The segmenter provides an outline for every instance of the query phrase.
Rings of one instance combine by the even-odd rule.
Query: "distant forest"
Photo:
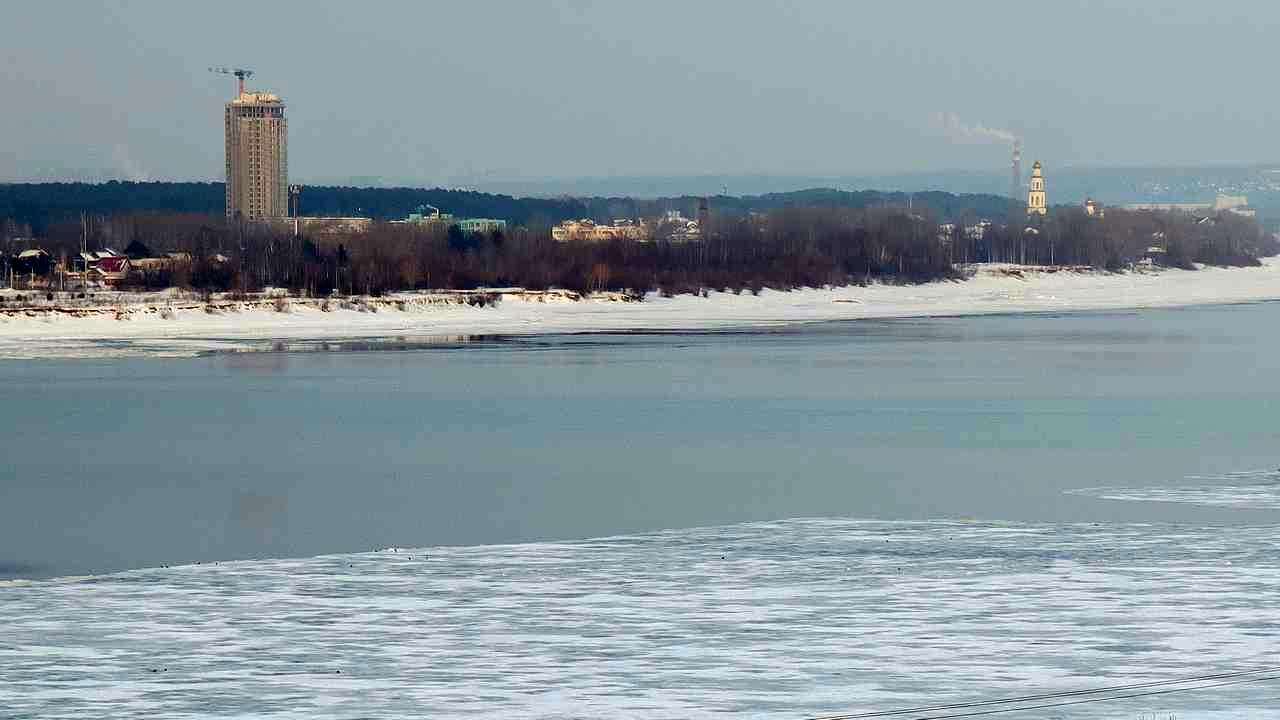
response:
[[[1023,224],[989,226],[980,237],[958,224],[949,232],[926,213],[899,207],[856,209],[812,207],[790,207],[749,215],[712,214],[702,241],[679,243],[624,240],[556,242],[546,228],[514,227],[504,232],[464,234],[455,226],[376,223],[365,232],[324,233],[296,238],[281,226],[228,226],[221,216],[136,214],[91,218],[87,222],[90,249],[114,247],[141,259],[171,252],[188,254],[190,261],[132,275],[126,284],[142,288],[183,287],[213,291],[283,288],[313,294],[339,293],[376,295],[397,290],[520,286],[531,289],[557,287],[581,291],[700,293],[710,289],[735,291],[885,282],[914,282],[963,277],[966,263],[993,262],[1124,269],[1141,260],[1185,268],[1193,264],[1254,265],[1280,248],[1252,219],[1225,213],[1207,223],[1183,213],[1109,212],[1105,218],[1088,217],[1081,208],[1062,208],[1038,224],[1037,232],[1025,232]],[[76,256],[81,244],[81,222],[68,220],[50,225],[39,245],[61,264]]]
[[[52,264],[67,265],[87,235],[89,249],[116,248],[137,259],[177,252],[189,260],[155,265],[130,275],[124,285],[142,288],[184,287],[212,291],[285,288],[302,293],[378,294],[400,290],[519,286],[531,289],[557,287],[575,290],[679,293],[888,282],[913,282],[964,277],[965,264],[986,262],[1124,269],[1141,262],[1191,269],[1196,263],[1245,266],[1280,251],[1280,245],[1252,219],[1226,212],[1207,218],[1176,212],[1108,210],[1105,217],[1089,216],[1079,207],[1055,207],[1046,218],[1030,220],[1006,198],[938,193],[896,194],[818,190],[741,198],[712,198],[710,218],[699,241],[679,243],[624,240],[556,242],[549,226],[560,219],[651,216],[672,208],[694,216],[698,199],[520,199],[471,192],[379,189],[311,188],[303,195],[307,214],[398,216],[425,202],[457,215],[499,217],[514,224],[505,231],[464,235],[457,226],[375,223],[366,231],[317,232],[296,237],[283,226],[227,223],[223,216],[221,184],[108,183],[100,185],[0,185],[0,232],[8,262],[16,262],[16,252],[34,245],[50,253]]]
[[[613,198],[517,198],[505,195],[444,189],[370,188],[306,186],[301,193],[301,214],[311,216],[362,216],[382,220],[403,218],[420,205],[428,204],[459,217],[481,217],[502,219],[514,224],[541,228],[569,219],[588,218],[603,221],[626,217],[653,216],[675,209],[693,217],[700,198],[691,196],[651,199]],[[41,237],[52,223],[79,217],[80,213],[109,216],[134,213],[223,215],[225,186],[220,183],[132,182],[111,181],[103,183],[30,183],[0,184],[0,217],[31,228],[33,234]],[[959,195],[942,192],[925,192],[912,194],[818,189],[741,197],[720,196],[711,198],[711,205],[718,213],[735,215],[794,207],[815,207],[857,209],[910,205],[946,221],[967,215],[1003,220],[1014,206],[1008,199],[992,195]]]

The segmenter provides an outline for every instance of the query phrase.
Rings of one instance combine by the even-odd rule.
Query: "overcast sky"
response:
[[[996,129],[1024,135],[1028,157],[1057,165],[1160,165],[1264,162],[1280,159],[1273,147],[1280,102],[1274,79],[1280,4],[1272,0],[1207,2],[991,1],[896,2],[728,0],[533,0],[430,2],[79,2],[44,0],[7,8],[0,32],[0,180],[107,174],[140,179],[222,179],[222,105],[233,93],[234,78],[207,73],[210,64],[254,68],[251,86],[279,93],[288,105],[291,178],[302,182],[370,175],[426,183],[458,183],[489,178],[725,174],[843,175],[951,169],[994,170],[1008,166],[1008,152]]]

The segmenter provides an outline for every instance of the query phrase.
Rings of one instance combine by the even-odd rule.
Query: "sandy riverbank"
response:
[[[884,285],[735,294],[710,292],[709,296],[648,297],[642,302],[625,302],[617,294],[576,301],[564,294],[506,293],[495,305],[479,306],[449,299],[450,293],[403,293],[361,303],[331,301],[326,311],[319,300],[229,304],[211,311],[203,304],[158,295],[81,314],[38,309],[0,312],[0,358],[76,357],[112,355],[188,355],[205,351],[247,349],[264,340],[349,339],[395,336],[558,333],[656,329],[687,330],[763,326],[805,321],[1142,308],[1280,300],[1280,258],[1268,258],[1260,268],[1207,268],[1197,271],[1168,270],[1117,274],[1094,271],[1049,271],[1003,266],[980,266],[971,280],[900,286]]]

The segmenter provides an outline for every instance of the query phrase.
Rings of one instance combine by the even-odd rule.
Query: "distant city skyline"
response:
[[[454,6],[382,1],[357,10],[351,4],[274,5],[229,1],[212,5],[152,3],[106,6],[54,2],[32,5],[0,26],[0,92],[17,111],[0,115],[0,181],[102,179],[222,180],[223,172],[222,106],[234,93],[234,80],[206,72],[211,64],[253,68],[250,88],[278,93],[290,108],[290,176],[304,184],[362,177],[394,184],[477,186],[610,177],[753,176],[841,177],[966,171],[1007,174],[1010,137],[1023,137],[1025,163],[1040,159],[1048,168],[1248,165],[1280,160],[1269,140],[1280,102],[1268,92],[1269,28],[1280,22],[1280,7],[1265,2],[1144,4],[1127,8],[1096,0],[1061,2],[1048,9],[1010,1],[884,7],[825,1],[778,3],[473,2]]]

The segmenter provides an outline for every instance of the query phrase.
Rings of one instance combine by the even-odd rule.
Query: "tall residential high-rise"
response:
[[[1041,162],[1037,161],[1033,165],[1026,211],[1028,215],[1047,215],[1047,199]]]
[[[245,92],[241,83],[241,90],[236,98],[225,105],[225,130],[226,214],[228,218],[252,221],[286,217],[288,213],[287,121],[284,114],[285,106],[278,96],[264,92]]]

